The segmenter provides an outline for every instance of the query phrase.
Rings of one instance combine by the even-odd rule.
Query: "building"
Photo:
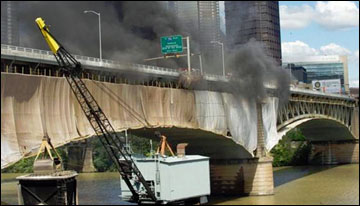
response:
[[[290,73],[293,78],[295,78],[298,82],[307,83],[307,74],[306,69],[302,66],[297,66],[293,64],[288,64],[285,68],[285,69],[289,69],[291,73]]]
[[[217,56],[221,61],[221,45],[217,43],[211,43],[215,41],[221,42],[220,18],[219,11],[219,1],[198,1],[199,23],[199,37],[198,37],[200,44],[201,53],[203,53],[211,59],[217,58],[215,62],[211,61],[211,63],[207,60],[211,65],[218,61]],[[221,75],[221,72],[217,73]]]
[[[17,11],[19,2],[15,1],[1,1],[1,43],[4,44],[15,45],[19,45],[19,26],[18,13]]]
[[[307,77],[307,84],[311,84],[313,80],[329,80],[340,79],[341,85],[342,93],[349,94],[348,66],[347,56],[332,56],[316,56],[304,57],[299,61],[289,59],[284,62],[283,65],[294,64],[292,65],[304,67],[306,69]]]
[[[350,88],[350,96],[353,96],[351,97],[355,98],[359,100],[359,88]]]
[[[273,58],[277,62],[280,67],[281,63],[281,44],[280,29],[279,10],[278,1],[225,1],[226,36],[227,37],[226,44],[228,49],[232,50],[241,45],[246,43],[253,38],[263,43],[267,55]]]
[[[191,40],[191,52],[196,54],[201,53],[205,72],[216,74],[222,74],[222,60],[221,45],[217,43],[211,43],[215,41],[222,43],[220,26],[219,3],[218,1],[168,1],[168,5],[166,7],[170,12],[174,13],[182,25],[184,30],[183,35],[189,35]],[[191,59],[198,59],[194,57]],[[195,64],[199,62],[194,62]]]

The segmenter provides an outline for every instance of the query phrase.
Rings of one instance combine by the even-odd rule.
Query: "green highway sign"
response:
[[[176,36],[161,37],[161,51],[163,54],[174,53],[181,53],[183,52],[183,48],[182,37],[181,35],[174,35]]]

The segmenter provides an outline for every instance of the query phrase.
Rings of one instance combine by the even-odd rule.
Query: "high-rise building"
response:
[[[281,50],[280,29],[279,10],[278,1],[225,1],[226,36],[227,47],[230,51],[241,45],[246,43],[253,38],[261,42],[264,46],[267,55],[275,59],[279,66],[281,63]]]
[[[182,25],[185,33],[184,35],[189,35],[192,41],[191,47],[192,53],[200,53],[202,54],[204,69],[206,73],[222,74],[222,68],[221,63],[222,59],[221,46],[220,44],[214,43],[214,41],[221,42],[220,20],[219,9],[219,1],[177,1],[171,2],[169,1],[167,7],[169,11],[174,13]]]
[[[340,79],[342,93],[349,94],[348,66],[347,56],[338,56],[334,55],[332,56],[316,56],[304,57],[300,60],[297,61],[289,59],[290,60],[285,60],[283,64],[284,66],[290,64],[294,65],[298,68],[300,66],[306,68],[307,78],[307,82],[305,83],[311,84],[315,80],[331,80]]]
[[[301,66],[297,66],[293,64],[288,64],[285,68],[285,69],[289,69],[290,71],[291,76],[293,76],[290,78],[294,78],[298,81],[303,83],[307,83],[307,72],[305,68]]]
[[[19,45],[19,24],[18,15],[17,11],[18,3],[17,1],[1,1],[1,43],[4,44],[15,45]]]

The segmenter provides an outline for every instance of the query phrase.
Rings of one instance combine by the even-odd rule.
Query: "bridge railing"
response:
[[[96,67],[103,67],[112,69],[129,70],[158,74],[164,74],[172,76],[178,76],[182,72],[178,69],[175,69],[162,67],[132,63],[122,63],[117,61],[105,59],[100,60],[100,58],[77,55],[72,55],[84,65]],[[32,58],[52,61],[52,62],[56,63],[56,60],[53,55],[52,52],[44,50],[23,47],[10,45],[1,44],[1,50],[2,54],[7,54],[27,57]],[[204,77],[206,80],[215,81],[228,81],[225,77],[219,75],[209,74],[205,74]]]
[[[140,72],[157,75],[173,76],[177,76],[182,72],[178,69],[174,69],[162,67],[132,63],[123,63],[113,60],[103,59],[100,62],[100,58],[77,55],[73,56],[84,65],[87,66],[107,68],[112,69],[125,71],[133,71]],[[10,45],[1,44],[1,54],[12,55],[37,59],[46,60],[56,63],[56,60],[51,51],[23,47]],[[292,93],[302,93],[310,95],[322,96],[326,97],[345,98],[351,98],[346,95],[340,95],[324,93],[310,90],[306,90],[297,88],[290,88]],[[229,77],[224,76],[220,75],[210,74],[204,74],[203,78],[208,81],[226,82],[229,81]]]
[[[350,95],[340,94],[335,94],[325,93],[317,91],[305,89],[298,88],[294,87],[293,89],[292,87],[290,91],[293,93],[308,95],[310,95],[326,97],[340,98],[343,99],[343,98],[348,99],[353,99]]]
[[[100,62],[100,58],[77,55],[72,55],[79,61],[85,65],[97,67],[105,67],[113,69],[131,69],[137,71],[144,72],[145,70],[148,72],[153,72],[157,73],[162,72],[166,72],[167,74],[178,75],[179,71],[176,69],[147,65],[128,63],[122,63],[117,61],[111,60],[103,59]],[[44,50],[16,46],[10,45],[1,44],[1,50],[2,54],[19,55],[31,58],[37,58],[45,60],[49,60],[55,62],[56,60],[52,53],[52,52]]]

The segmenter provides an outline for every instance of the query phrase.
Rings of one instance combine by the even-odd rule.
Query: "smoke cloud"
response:
[[[48,50],[47,46],[36,26],[35,21],[36,17],[42,17],[50,26],[50,30],[53,34],[64,46],[71,53],[87,56],[99,57],[99,33],[98,16],[91,13],[84,14],[84,10],[92,10],[101,14],[102,54],[104,59],[111,59],[123,62],[141,62],[146,58],[161,56],[160,49],[160,37],[177,34],[181,34],[181,27],[176,19],[165,10],[159,2],[98,2],[94,1],[88,2],[41,2],[21,2],[19,12],[21,36],[21,46]],[[157,62],[166,66],[172,66],[176,65],[176,60]]]
[[[185,36],[195,31],[186,32],[175,16],[171,14],[158,2],[119,2],[115,1],[99,2],[95,1],[85,2],[62,2],[56,1],[46,2],[42,1],[34,2],[23,1],[19,3],[20,40],[21,46],[49,50],[47,45],[34,22],[37,17],[42,17],[50,27],[50,31],[64,46],[70,53],[95,57],[99,57],[99,35],[98,16],[91,13],[84,14],[84,10],[92,10],[101,13],[102,53],[104,59],[110,59],[126,63],[131,62],[154,65],[172,68],[187,68],[186,58],[172,59],[144,62],[143,59],[161,56],[160,37],[178,34]],[[265,86],[278,88],[276,95],[281,99],[286,99],[289,92],[289,78],[287,73],[276,65],[274,61],[266,55],[261,44],[251,39],[250,42],[225,55],[226,59],[226,72],[232,74],[228,88],[233,94],[248,98],[254,98],[259,101],[267,96]],[[197,53],[199,49],[199,43],[192,37],[192,52]],[[193,84],[201,85],[201,89],[206,89],[207,85],[197,77],[191,78],[199,81]],[[223,68],[204,68],[205,71],[217,71]],[[198,61],[198,55],[191,58],[194,63]]]
[[[226,65],[227,72],[230,72],[230,89],[233,94],[250,99],[255,99],[258,103],[268,96],[267,88],[274,89],[272,94],[280,99],[280,104],[284,103],[287,100],[290,93],[289,89],[290,81],[289,74],[276,63],[274,59],[266,55],[263,44],[259,42],[252,38],[249,42],[236,48],[227,54]]]

